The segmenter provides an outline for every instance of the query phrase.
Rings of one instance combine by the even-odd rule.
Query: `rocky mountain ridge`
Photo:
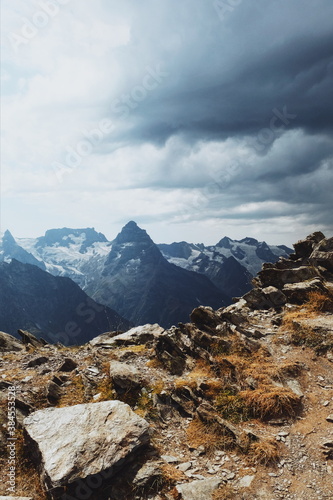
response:
[[[211,306],[215,308],[230,303],[232,297],[241,296],[252,288],[251,279],[260,268],[263,262],[274,262],[281,256],[287,256],[291,250],[286,247],[269,246],[252,238],[235,241],[225,237],[215,246],[194,245],[184,242],[167,245],[156,245],[147,234],[132,221],[127,224],[113,241],[109,242],[103,234],[96,232],[94,228],[74,229],[65,228],[48,230],[43,237],[35,239],[20,239],[16,242],[9,232],[5,233],[0,251],[0,259],[9,262],[11,258],[37,265],[55,276],[63,276],[71,278],[92,298],[110,307],[135,324],[158,322],[165,326],[188,320],[189,314],[194,307],[201,304]],[[122,243],[121,239],[126,235],[127,241]]]
[[[166,329],[156,324],[139,326],[121,334],[111,332],[100,335],[85,345],[75,348],[39,344],[27,331],[22,343],[7,334],[0,334],[0,348],[3,352],[0,368],[0,417],[3,425],[1,436],[3,471],[7,466],[6,404],[9,392],[16,388],[15,398],[17,411],[17,486],[14,494],[41,500],[49,499],[134,500],[268,500],[322,500],[330,498],[333,474],[333,293],[333,238],[325,238],[322,233],[315,233],[295,245],[295,253],[288,258],[266,265],[255,280],[255,288],[232,305],[215,310],[202,306],[193,310],[190,322]],[[4,484],[1,494],[8,494]]]

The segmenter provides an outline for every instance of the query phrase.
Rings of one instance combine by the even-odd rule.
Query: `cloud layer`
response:
[[[333,143],[332,138],[333,94],[333,3],[329,0],[296,0],[289,2],[258,0],[251,1],[155,0],[97,0],[86,2],[75,0],[3,0],[3,33],[4,39],[2,84],[3,106],[2,229],[9,227],[17,236],[40,235],[46,228],[63,226],[80,227],[90,225],[112,237],[127,220],[134,219],[148,230],[156,241],[188,240],[214,243],[224,235],[239,238],[249,235],[275,243],[291,243],[316,228],[332,234]]]

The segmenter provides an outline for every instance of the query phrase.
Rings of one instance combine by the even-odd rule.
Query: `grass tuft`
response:
[[[250,461],[251,461],[255,464],[261,464],[266,466],[275,464],[279,461],[280,457],[280,450],[278,444],[274,438],[267,438],[267,439],[252,443],[250,447],[249,454]]]
[[[250,413],[255,418],[259,418],[263,420],[270,418],[275,418],[284,416],[289,417],[295,417],[300,406],[300,398],[290,390],[282,387],[267,386],[269,387],[252,390],[242,391],[241,395],[244,399]]]
[[[205,450],[208,455],[212,454],[216,450],[220,450],[233,449],[235,445],[234,440],[228,435],[224,435],[221,431],[221,426],[216,423],[204,423],[199,418],[195,418],[189,425],[187,429],[187,436],[189,444],[192,448],[197,448],[200,446],[204,446]]]

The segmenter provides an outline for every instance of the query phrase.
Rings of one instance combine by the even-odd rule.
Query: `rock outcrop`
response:
[[[20,351],[24,348],[23,344],[12,336],[3,332],[0,332],[0,352]]]
[[[243,297],[251,309],[260,309],[279,308],[287,303],[298,304],[303,303],[311,292],[315,291],[325,293],[329,295],[332,291],[325,283],[333,271],[333,238],[327,238],[320,232],[315,232],[307,237],[305,240],[300,241],[294,245],[295,253],[290,255],[289,259],[282,258],[274,264],[270,263],[264,264],[262,269],[253,281],[254,289],[250,291]]]

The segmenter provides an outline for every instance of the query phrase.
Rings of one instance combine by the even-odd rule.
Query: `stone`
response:
[[[52,381],[49,381],[46,388],[46,397],[49,403],[53,405],[55,405],[59,400],[63,392],[60,386],[56,383]]]
[[[34,335],[27,331],[21,330],[19,328],[18,333],[21,336],[23,344],[30,344],[34,346],[35,347],[39,347],[43,346],[47,344],[45,340],[36,338]]]
[[[34,412],[24,420],[24,430],[27,443],[41,473],[41,477],[47,490],[57,488],[60,497],[66,487],[71,487],[75,496],[75,481],[83,480],[89,476],[101,474],[101,477],[111,477],[117,472],[117,468],[125,466],[130,456],[149,442],[149,425],[145,420],[134,413],[128,405],[119,401],[107,401],[99,403],[81,404],[70,407],[56,408],[49,408]]]
[[[333,414],[331,414],[327,416],[326,419],[327,421],[333,423]]]
[[[181,496],[181,500],[212,500],[212,496],[215,490],[217,490],[220,485],[224,480],[221,478],[209,478],[211,479],[198,480],[188,483],[181,484],[176,486],[176,490]]]
[[[46,363],[48,360],[48,358],[44,356],[41,356],[37,357],[28,362],[27,366],[28,368],[31,367],[41,366],[41,365]]]
[[[294,244],[293,246],[295,250],[296,257],[299,258],[303,259],[309,257],[311,253],[316,245],[317,244],[325,238],[324,234],[321,232],[315,232],[311,234],[304,240],[301,240]]]
[[[169,463],[178,463],[180,461],[177,457],[165,455],[162,455],[161,458],[162,459],[166,462]]]
[[[286,296],[282,291],[277,288],[273,286],[268,286],[270,287],[263,288],[262,291],[264,295],[272,305],[274,307],[280,307],[286,304],[287,300]]]
[[[126,390],[135,389],[139,388],[142,382],[142,378],[141,374],[137,368],[128,364],[117,361],[110,361],[110,376],[113,384],[116,391],[120,389],[121,390]]]
[[[61,372],[70,372],[76,369],[78,365],[77,364],[75,361],[70,358],[65,358],[64,362],[63,363],[58,370]]]
[[[164,332],[164,328],[163,328],[157,324],[146,324],[131,329],[124,333],[115,336],[113,332],[103,334],[95,338],[90,341],[90,345],[100,347],[114,347],[119,346],[140,345],[153,342],[157,340],[160,335]]]
[[[21,341],[20,341],[11,335],[8,334],[3,332],[0,332],[0,352],[1,352],[21,351],[24,347]]]
[[[174,375],[181,375],[185,369],[187,356],[191,353],[191,349],[193,345],[189,337],[182,333],[180,329],[173,327],[161,335],[156,344],[155,349],[155,353],[157,358],[170,373]]]
[[[251,486],[253,479],[254,481],[255,476],[253,475],[246,475],[244,476],[238,480],[238,486],[241,488],[247,488]]]
[[[302,390],[301,389],[299,382],[295,379],[288,379],[287,381],[286,379],[285,385],[291,390],[298,396],[301,398],[305,397],[304,396],[304,394]]]
[[[262,288],[272,286],[281,290],[286,284],[298,283],[315,278],[319,275],[318,274],[315,268],[306,266],[299,266],[301,267],[290,269],[280,269],[274,268],[263,270],[258,273],[258,278]]]
[[[269,309],[271,306],[271,304],[267,298],[259,288],[255,288],[247,292],[243,297],[243,298],[246,302],[248,307],[252,309]]]
[[[161,477],[162,473],[161,466],[163,462],[155,460],[150,460],[143,465],[138,471],[135,476],[133,480],[133,485],[138,488],[145,488],[149,486],[153,482],[157,481]]]
[[[333,270],[333,237],[329,238],[325,238],[321,240],[312,253],[309,260],[311,263],[317,266],[320,266],[332,272]]]
[[[323,292],[327,291],[320,278],[316,277],[316,278],[308,280],[304,282],[284,284],[282,291],[286,296],[289,303],[296,304],[303,304],[308,298],[309,292]]]
[[[211,307],[205,306],[201,306],[194,309],[191,314],[190,317],[191,322],[200,329],[207,331],[215,330],[217,326],[221,324],[223,320]]]
[[[181,464],[177,467],[180,471],[185,472],[191,468],[192,466],[192,462],[186,462]]]
[[[247,323],[246,308],[247,303],[245,299],[241,299],[235,303],[220,310],[220,317],[236,325],[240,325],[244,323]]]

